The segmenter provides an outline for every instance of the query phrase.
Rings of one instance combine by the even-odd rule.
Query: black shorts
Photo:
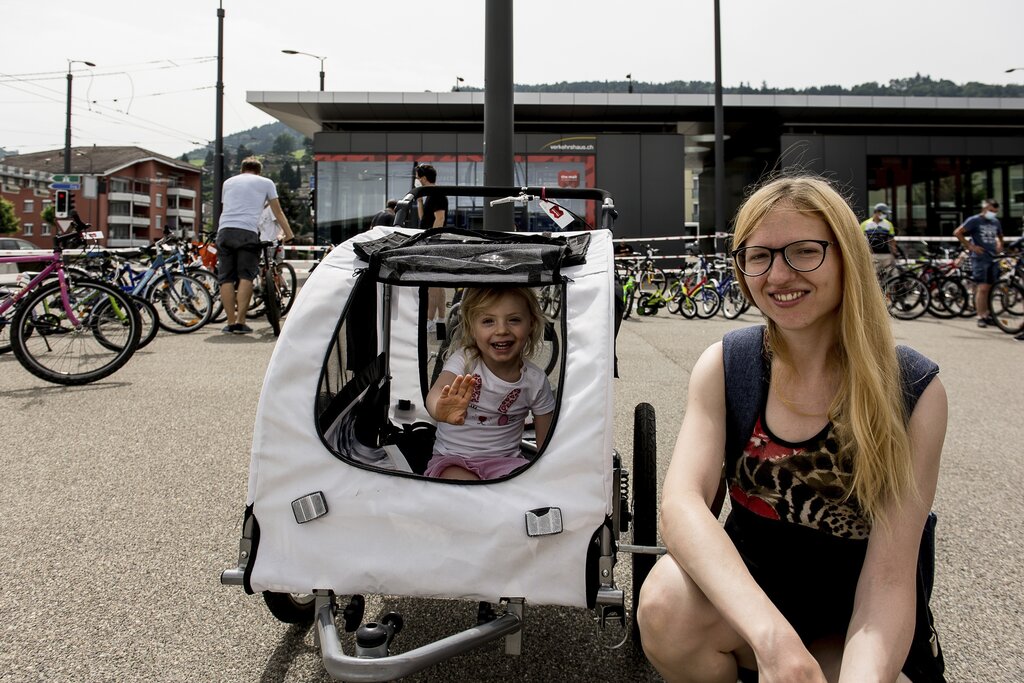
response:
[[[801,525],[765,518],[750,511],[733,501],[732,511],[725,524],[725,528],[754,579],[798,633],[806,645],[828,635],[845,636],[852,615],[855,592],[868,541],[839,538]]]
[[[237,228],[220,228],[216,235],[218,280],[219,284],[236,283],[242,279],[253,281],[258,273],[260,244],[258,233],[249,230]]]

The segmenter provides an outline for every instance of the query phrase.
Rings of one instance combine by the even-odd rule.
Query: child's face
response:
[[[524,349],[532,329],[532,321],[527,304],[520,296],[513,294],[506,294],[484,308],[472,323],[472,336],[484,362],[491,368],[500,367],[518,367]]]

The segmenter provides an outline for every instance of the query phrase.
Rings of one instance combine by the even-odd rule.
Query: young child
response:
[[[460,335],[453,343],[453,350],[426,399],[426,409],[438,423],[434,453],[426,468],[426,476],[448,479],[475,480],[500,478],[529,463],[521,454],[520,445],[527,413],[533,412],[538,449],[543,446],[551,425],[555,403],[551,386],[543,370],[527,360],[542,343],[544,319],[534,292],[527,287],[467,288],[461,304],[462,322]]]

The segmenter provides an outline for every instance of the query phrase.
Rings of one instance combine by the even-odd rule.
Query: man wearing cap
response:
[[[877,272],[881,272],[894,265],[898,252],[895,240],[895,226],[887,219],[891,209],[884,203],[877,203],[874,208],[872,216],[861,223],[861,227],[869,243]]]
[[[954,235],[965,249],[971,253],[972,269],[972,279],[977,283],[974,297],[978,327],[984,327],[995,324],[989,309],[988,298],[989,292],[998,279],[999,264],[995,257],[1003,250],[1003,232],[998,218],[999,202],[990,197],[982,203],[981,212],[969,218],[961,225],[954,230]]]

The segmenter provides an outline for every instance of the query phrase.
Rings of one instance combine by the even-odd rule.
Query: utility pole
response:
[[[484,183],[488,186],[512,186],[514,182],[514,111],[513,88],[513,11],[512,0],[486,0],[485,15],[484,155]],[[514,209],[512,204],[490,207],[489,198],[485,198],[483,218],[485,230],[508,230],[514,226]]]
[[[721,56],[720,5],[720,0],[714,0],[715,71],[714,118],[715,147],[714,151],[715,165],[715,204],[714,227],[716,235],[713,248],[717,252],[725,250],[719,249],[717,233],[726,232],[727,224],[725,213],[725,181],[724,126]]]
[[[216,90],[215,135],[215,144],[213,178],[212,213],[213,222],[212,227],[213,233],[217,230],[222,207],[223,159],[223,97],[224,93],[223,78],[223,25],[225,14],[221,1],[221,6],[217,9],[218,25],[217,75]]]

